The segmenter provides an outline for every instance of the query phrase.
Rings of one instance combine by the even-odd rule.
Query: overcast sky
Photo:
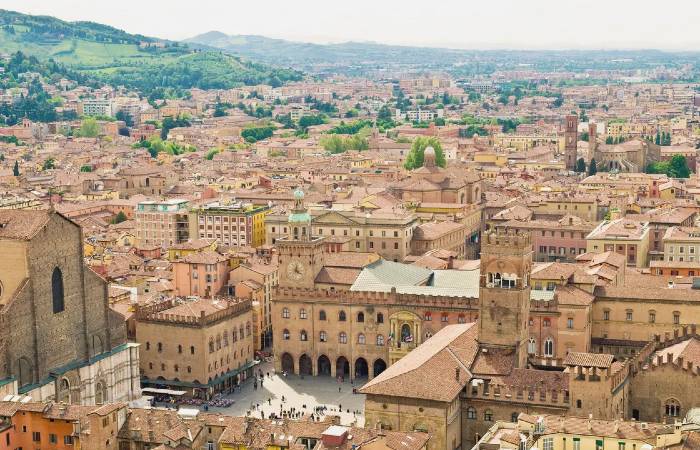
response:
[[[35,14],[51,15],[66,20],[89,20],[107,24],[135,33],[171,39],[182,39],[214,29],[229,34],[252,34],[311,42],[373,41],[383,43],[462,48],[529,48],[544,49],[581,48],[648,48],[690,50],[700,50],[700,0],[399,0],[212,0],[0,0],[0,8]]]

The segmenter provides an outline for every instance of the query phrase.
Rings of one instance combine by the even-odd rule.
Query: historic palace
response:
[[[533,264],[530,234],[494,232],[484,234],[480,266],[433,270],[381,260],[366,265],[348,289],[326,272],[322,284],[318,278],[328,254],[323,237],[311,235],[310,219],[299,191],[289,222],[290,235],[277,240],[280,262],[280,284],[272,305],[276,370],[292,373],[356,379],[365,398],[366,426],[405,431],[420,430],[433,434],[428,448],[450,449],[471,447],[497,421],[517,421],[518,413],[560,415],[646,421],[672,421],[686,413],[689,406],[700,402],[700,341],[695,324],[680,320],[698,316],[695,290],[679,295],[630,290],[626,295],[640,299],[620,298],[625,266],[613,254],[585,255],[576,263]],[[645,325],[627,319],[641,316],[646,308],[654,309],[655,320]]]

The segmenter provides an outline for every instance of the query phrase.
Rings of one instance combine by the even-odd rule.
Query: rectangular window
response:
[[[580,439],[581,438],[573,438],[573,450],[581,450]]]
[[[33,442],[39,442],[41,441],[41,437],[40,432],[32,432],[32,438]]]
[[[543,450],[554,450],[554,438],[550,437],[548,437],[543,439]]]
[[[49,436],[49,443],[53,444],[57,444],[58,440],[57,439],[57,435],[52,433],[50,433]]]

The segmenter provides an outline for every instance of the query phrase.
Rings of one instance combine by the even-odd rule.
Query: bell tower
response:
[[[565,139],[565,149],[564,149],[566,169],[572,171],[575,169],[577,156],[578,128],[578,116],[574,114],[570,114],[565,117],[565,131],[564,135]]]
[[[289,235],[276,241],[279,254],[279,287],[313,288],[316,277],[324,264],[324,238],[319,236],[312,236],[311,216],[304,204],[304,192],[298,188],[294,193],[295,204],[288,218]]]
[[[478,340],[482,348],[507,349],[515,350],[516,367],[526,368],[527,364],[528,321],[530,300],[530,276],[532,264],[532,248],[530,234],[491,232],[485,234],[481,247],[481,255],[479,332]]]

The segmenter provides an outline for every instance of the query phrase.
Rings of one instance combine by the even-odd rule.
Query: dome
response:
[[[303,200],[304,198],[304,192],[299,188],[300,189],[296,189],[293,194],[295,200]]]
[[[436,166],[436,156],[435,149],[431,146],[429,146],[425,148],[424,153],[424,167],[428,168],[432,168]]]

